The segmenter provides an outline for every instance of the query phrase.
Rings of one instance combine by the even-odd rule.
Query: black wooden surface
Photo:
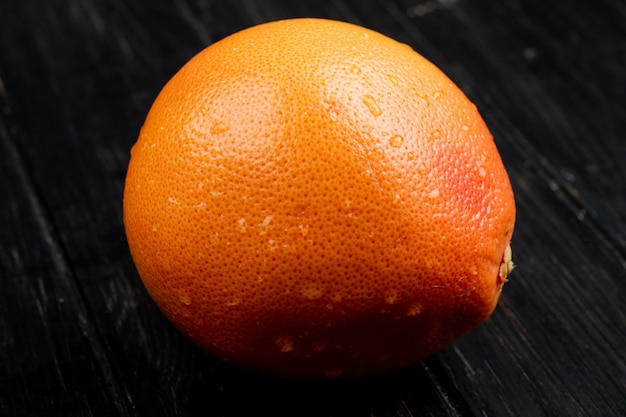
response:
[[[9,416],[469,416],[626,416],[626,7],[622,0],[368,0],[364,1],[206,0],[1,0],[0,9],[0,416]],[[409,44],[444,70],[475,102],[493,132],[516,193],[518,217],[512,246],[517,267],[504,291],[498,309],[485,324],[422,363],[388,375],[360,381],[326,384],[285,381],[238,372],[205,355],[174,330],[147,296],[129,256],[122,223],[121,202],[129,152],[150,105],[161,87],[187,59],[209,44],[249,25],[295,16],[325,17],[356,22]]]

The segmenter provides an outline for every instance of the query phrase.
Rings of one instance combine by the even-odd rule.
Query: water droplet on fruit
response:
[[[370,95],[363,95],[361,98],[363,102],[367,107],[372,115],[376,116],[376,117],[381,115],[382,111],[379,106],[374,97]]]
[[[214,123],[213,123],[210,128],[210,133],[213,134],[219,134],[227,132],[230,128],[222,121],[218,121]]]
[[[485,177],[487,173],[486,172],[485,168],[481,167],[480,167],[478,171],[479,176],[481,177]]]
[[[310,300],[315,300],[321,298],[323,294],[322,290],[316,287],[309,287],[303,289],[302,292],[303,297]]]
[[[299,228],[302,235],[302,236],[306,236],[307,235],[309,231],[309,226],[307,225],[301,224],[297,227]]]
[[[420,314],[423,308],[423,306],[419,303],[413,303],[409,308],[406,313],[406,316],[410,317],[414,317]]]
[[[383,149],[374,149],[369,152],[369,156],[370,160],[375,161],[380,161],[384,159],[385,155],[385,153]]]
[[[264,227],[269,225],[272,220],[274,216],[273,215],[270,215],[266,216],[262,223],[259,224],[259,226]]]
[[[392,289],[385,292],[384,298],[386,303],[391,305],[392,303],[393,305],[398,296],[397,294],[397,290]]]
[[[398,80],[394,75],[390,74],[388,74],[388,78],[393,85],[396,86],[398,85]]]
[[[400,135],[394,135],[389,139],[389,143],[391,147],[397,148],[401,147],[404,141],[404,138]]]
[[[350,68],[350,72],[353,74],[357,75],[361,73],[361,69],[356,65],[352,65]]]
[[[435,198],[439,197],[440,193],[439,187],[434,189],[427,195],[431,198]]]
[[[462,130],[466,132],[470,130],[469,126],[465,125],[462,125]]]
[[[429,135],[429,140],[433,140],[441,138],[441,131],[438,129],[434,129],[436,130],[431,131]]]
[[[188,293],[181,291],[179,294],[179,301],[182,303],[187,306],[191,305],[191,299]]]
[[[243,233],[246,231],[245,218],[241,218],[237,221],[238,229],[241,233]]]
[[[226,306],[232,307],[235,306],[239,305],[241,301],[239,298],[234,298],[230,301],[226,302]]]
[[[274,341],[280,352],[286,353],[294,350],[293,341],[293,337],[289,336],[279,336],[281,337],[277,337]]]
[[[408,161],[414,160],[415,156],[412,152],[408,152],[407,156],[407,160],[410,160]]]

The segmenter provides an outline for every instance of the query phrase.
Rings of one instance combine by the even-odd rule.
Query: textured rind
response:
[[[240,32],[214,44],[193,58],[164,88],[151,109],[133,150],[125,187],[124,218],[131,253],[148,291],[169,319],[191,339],[216,356],[255,370],[301,378],[353,377],[387,371],[419,361],[484,321],[495,308],[501,289],[500,265],[514,229],[515,207],[510,184],[492,138],[476,108],[446,76],[410,48],[374,32],[348,24],[312,19],[268,23]]]

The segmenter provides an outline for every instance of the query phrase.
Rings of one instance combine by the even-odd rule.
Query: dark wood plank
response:
[[[0,5],[0,79],[5,83],[3,115],[0,121],[0,192],[11,197],[1,203],[0,255],[0,293],[9,295],[0,306],[0,334],[10,334],[0,345],[0,414],[12,416],[62,412],[68,415],[295,415],[326,416],[625,415],[626,366],[622,347],[626,341],[626,244],[626,167],[621,163],[626,155],[625,57],[626,39],[622,23],[626,8],[617,0],[559,3],[536,0],[491,2],[374,0],[358,1],[204,1],[200,0],[44,2],[9,0]],[[484,325],[418,366],[375,379],[337,384],[296,383],[240,373],[199,352],[166,322],[144,291],[128,255],[121,218],[121,199],[128,154],[151,102],[166,80],[189,58],[207,44],[254,23],[296,16],[328,17],[363,24],[409,44],[443,68],[477,104],[492,129],[516,191],[519,217],[513,250],[518,264],[495,315]]]
[[[15,135],[14,125],[7,127],[0,119],[0,194],[5,196],[0,202],[0,265],[0,292],[2,299],[0,306],[0,333],[2,340],[0,348],[0,415],[46,415],[52,410],[61,410],[67,415],[84,415],[95,408],[105,415],[125,415],[117,384],[112,374],[108,358],[103,355],[102,342],[73,279],[73,272],[57,234],[30,176],[29,171],[14,143]],[[6,104],[4,90],[0,83],[0,103],[5,121],[11,118]]]

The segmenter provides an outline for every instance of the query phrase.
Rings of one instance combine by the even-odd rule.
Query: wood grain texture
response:
[[[626,136],[626,8],[620,0],[577,1],[351,0],[288,1],[282,0],[35,1],[7,0],[0,3],[0,368],[0,416],[64,415],[77,416],[242,416],[626,416]],[[486,323],[422,363],[388,375],[361,381],[325,384],[284,381],[236,371],[201,352],[182,337],[161,315],[143,288],[128,254],[121,217],[123,185],[130,150],[154,96],[181,65],[205,46],[243,28],[266,21],[299,16],[327,17],[361,24],[409,44],[445,71],[475,102],[490,127],[511,178],[519,209],[513,248],[517,267],[507,284],[498,309]]]

